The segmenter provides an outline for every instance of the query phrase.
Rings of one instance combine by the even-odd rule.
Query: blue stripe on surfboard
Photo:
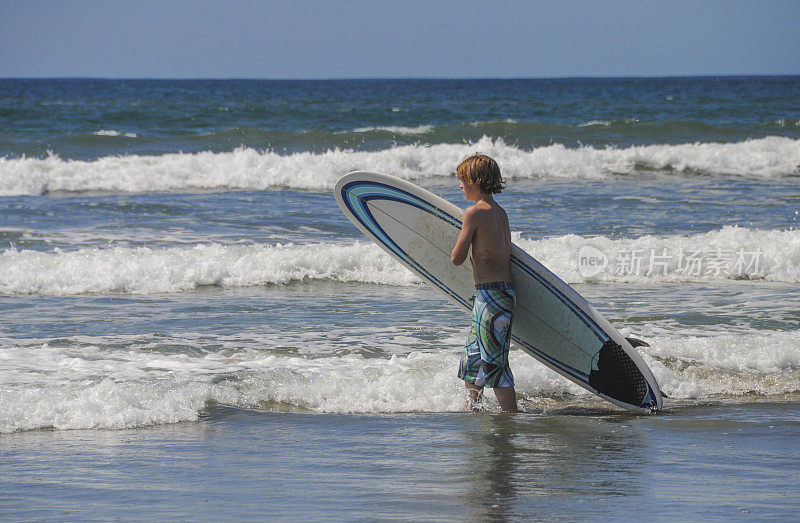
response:
[[[512,334],[512,340],[514,341],[530,352],[548,363],[552,366],[561,370],[588,385],[589,380],[587,374],[564,363],[548,355],[529,343],[521,339],[519,336]]]
[[[611,337],[590,317],[578,306],[546,279],[513,255],[511,261],[527,273],[536,279],[555,296],[583,321],[598,338],[598,339],[604,343]]]
[[[381,184],[385,190],[371,193],[364,191],[356,191],[350,186],[358,186],[354,189],[376,187],[377,183],[352,182],[342,187],[343,199],[348,208],[359,221],[363,225],[384,245],[420,274],[452,297],[466,308],[470,308],[470,304],[420,265],[395,243],[378,224],[371,212],[367,207],[367,202],[373,199],[387,199],[402,202],[413,206],[442,218],[446,216],[460,224],[454,218],[443,211],[406,192]],[[353,199],[360,204],[354,205]]]
[[[362,182],[357,181],[348,183],[342,188],[342,192],[348,194],[353,193],[356,197],[361,198],[361,190],[370,189],[369,195],[375,197],[382,195],[389,197],[398,201],[404,202],[426,211],[455,226],[461,229],[462,223],[447,212],[424,200],[412,194],[392,186],[378,182]]]

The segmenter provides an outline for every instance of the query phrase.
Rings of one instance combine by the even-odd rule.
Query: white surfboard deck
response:
[[[638,353],[620,333],[572,288],[517,246],[512,244],[511,272],[517,298],[512,327],[512,341],[531,356],[577,384],[616,405],[630,410],[647,412],[662,409],[662,393],[652,373]],[[451,251],[461,230],[463,210],[430,192],[402,179],[380,173],[357,171],[345,175],[336,183],[335,196],[341,209],[350,221],[385,251],[463,308],[471,311],[475,291],[470,260],[459,266],[451,264]]]

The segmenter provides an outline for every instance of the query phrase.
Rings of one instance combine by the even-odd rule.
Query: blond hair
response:
[[[506,185],[502,178],[499,167],[493,159],[485,155],[479,154],[475,154],[463,160],[456,170],[459,179],[469,184],[477,184],[484,194],[500,194]]]

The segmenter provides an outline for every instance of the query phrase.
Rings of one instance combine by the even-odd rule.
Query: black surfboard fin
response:
[[[646,342],[642,340],[636,338],[630,337],[626,337],[626,340],[630,343],[632,347],[642,346],[649,347],[650,345]],[[670,398],[667,394],[662,391],[660,391],[662,398]]]
[[[629,337],[624,338],[630,343],[632,347],[636,347],[640,346],[649,347],[650,345],[646,342],[642,340],[635,338]]]
[[[648,385],[642,373],[632,359],[625,352],[621,346],[612,339],[608,339],[603,345],[597,354],[596,368],[592,369],[588,377],[588,384],[597,391],[623,403],[639,407],[647,395]]]

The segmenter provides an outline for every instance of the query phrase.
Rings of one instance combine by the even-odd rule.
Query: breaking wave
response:
[[[421,281],[375,245],[367,242],[337,243],[226,245],[216,243],[162,248],[137,247],[84,248],[72,251],[53,250],[48,252],[8,248],[0,254],[0,293],[67,295],[87,293],[123,293],[142,294],[180,292],[203,286],[235,287],[282,284],[300,281],[326,280],[389,285],[412,285]],[[691,236],[646,236],[629,239],[568,235],[536,240],[516,237],[515,242],[568,283],[601,282],[633,283],[758,280],[795,283],[800,282],[800,230],[761,230],[726,226],[721,229]],[[589,266],[582,262],[591,255],[600,261]]]
[[[158,156],[106,156],[93,161],[66,160],[54,155],[43,158],[0,158],[0,196],[45,194],[49,192],[107,191],[112,192],[163,192],[189,190],[258,190],[274,188],[289,188],[303,190],[329,190],[343,174],[355,170],[387,172],[409,180],[421,180],[452,175],[455,166],[466,156],[479,150],[497,159],[506,178],[517,179],[557,178],[564,179],[600,179],[614,175],[644,174],[654,172],[766,178],[798,175],[800,167],[800,140],[774,136],[735,143],[704,143],[600,148],[589,146],[570,148],[558,143],[526,150],[485,136],[475,143],[410,144],[374,151],[332,149],[322,153],[300,152],[284,155],[271,151],[241,148],[228,152],[171,153]]]
[[[454,376],[461,333],[441,340],[441,346],[422,350],[411,348],[403,354],[365,356],[356,352],[364,342],[349,340],[351,352],[331,356],[336,347],[325,346],[341,334],[334,331],[328,340],[305,341],[294,333],[267,332],[258,340],[220,340],[223,349],[203,350],[203,337],[193,333],[153,341],[153,335],[82,338],[55,346],[41,341],[0,339],[0,433],[46,428],[65,429],[123,429],[198,419],[210,403],[246,408],[346,413],[453,412],[463,410],[463,383]],[[744,335],[720,335],[701,338],[681,336],[650,338],[651,346],[641,351],[663,390],[677,403],[715,399],[787,395],[800,392],[800,332],[767,331]],[[523,409],[534,410],[563,407],[575,403],[607,407],[605,403],[518,350],[512,349],[509,357],[517,382],[517,390]],[[274,348],[284,342],[295,346],[312,345],[314,356],[274,354]],[[196,348],[178,353],[159,350],[158,343]],[[391,339],[393,333],[381,332],[380,339]],[[488,409],[496,409],[493,398],[488,398]]]

